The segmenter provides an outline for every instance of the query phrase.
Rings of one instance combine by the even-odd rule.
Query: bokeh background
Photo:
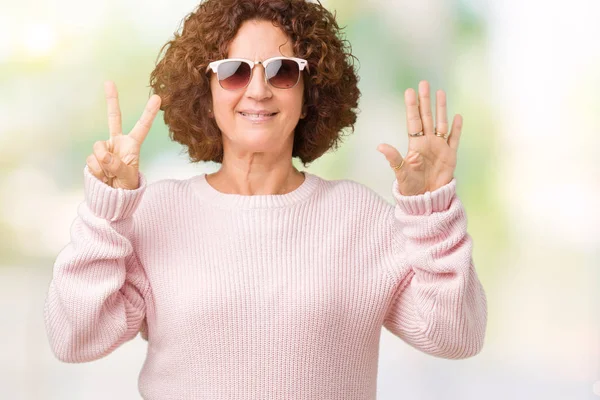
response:
[[[461,361],[439,359],[416,351],[384,329],[382,335],[377,399],[600,399],[600,214],[600,97],[600,1],[594,0],[539,2],[476,0],[327,0],[322,3],[335,12],[360,63],[361,111],[355,132],[347,137],[342,147],[311,164],[307,170],[327,179],[351,179],[371,187],[392,203],[391,188],[394,176],[376,145],[384,142],[394,145],[405,155],[407,144],[403,91],[424,79],[447,92],[450,117],[462,113],[464,124],[456,173],[458,194],[465,206],[474,243],[474,262],[488,297],[489,317],[485,348],[477,357]],[[125,131],[134,126],[149,96],[148,77],[161,47],[180,28],[182,19],[197,6],[197,0],[17,1],[2,0],[0,15],[0,399],[138,399],[137,378],[145,356],[145,343],[139,336],[104,359],[84,364],[64,364],[53,357],[46,339],[42,310],[56,255],[70,241],[69,232],[78,204],[83,201],[83,167],[95,141],[109,138],[102,82],[113,79],[118,87]],[[171,142],[160,112],[142,150],[141,168],[151,182],[165,178],[184,178],[218,169],[216,164],[190,164],[178,144]]]

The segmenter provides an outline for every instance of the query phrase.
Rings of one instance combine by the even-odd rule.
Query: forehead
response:
[[[294,56],[292,42],[290,38],[279,28],[274,26],[272,22],[251,20],[243,23],[238,30],[234,38],[229,45],[228,58],[243,58],[255,61],[283,55],[288,56]]]

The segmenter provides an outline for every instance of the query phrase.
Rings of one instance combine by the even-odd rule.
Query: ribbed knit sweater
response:
[[[141,396],[146,400],[295,399],[375,399],[380,336],[382,326],[413,347],[433,356],[456,359],[474,356],[482,349],[487,321],[486,295],[472,263],[472,239],[468,233],[465,210],[456,194],[456,179],[432,192],[414,196],[401,196],[395,179],[392,185],[393,205],[366,186],[351,180],[326,180],[304,170],[305,181],[293,191],[282,195],[242,195],[221,193],[209,184],[204,173],[185,180],[167,179],[148,184],[143,173],[137,190],[114,189],[94,177],[84,166],[85,201],[80,204],[70,232],[71,240],[57,256],[44,310],[45,323],[52,352],[63,362],[87,362],[104,357],[139,334],[147,341],[147,355],[137,383]]]

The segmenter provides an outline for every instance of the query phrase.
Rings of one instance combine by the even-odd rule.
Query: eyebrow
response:
[[[225,58],[232,59],[236,58],[239,59],[243,59],[253,61],[257,61],[253,59],[255,58],[248,57],[238,56],[229,56]],[[260,61],[268,59],[269,58],[265,58],[261,60]]]
[[[263,61],[271,58],[280,57],[285,57],[294,58],[298,56],[294,55],[286,55],[278,54],[276,55],[272,55],[261,59],[258,61]],[[253,57],[235,56],[230,55],[225,58],[239,58],[253,61],[257,61]]]

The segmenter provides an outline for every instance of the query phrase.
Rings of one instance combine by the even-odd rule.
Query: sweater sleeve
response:
[[[477,276],[472,259],[472,239],[467,232],[467,222],[465,210],[456,194],[456,179],[435,191],[413,196],[404,196],[399,193],[397,180],[393,184],[393,195],[396,201],[394,212],[393,247],[401,265],[391,277],[397,285],[393,299],[386,313],[384,325],[388,330],[412,346],[424,352],[441,358],[458,359],[471,357],[479,353],[483,346],[487,320],[487,304],[485,292]]]
[[[145,296],[149,289],[149,284],[129,238],[134,226],[133,215],[146,189],[146,178],[140,173],[140,187],[134,191],[110,187],[93,176],[86,165],[84,169],[85,200],[79,205],[76,218],[71,226],[71,242],[60,251],[54,264],[53,274],[44,308],[44,321],[51,348],[56,357],[65,362],[83,362],[95,360],[106,356],[123,343],[134,338],[143,326],[145,315]]]

